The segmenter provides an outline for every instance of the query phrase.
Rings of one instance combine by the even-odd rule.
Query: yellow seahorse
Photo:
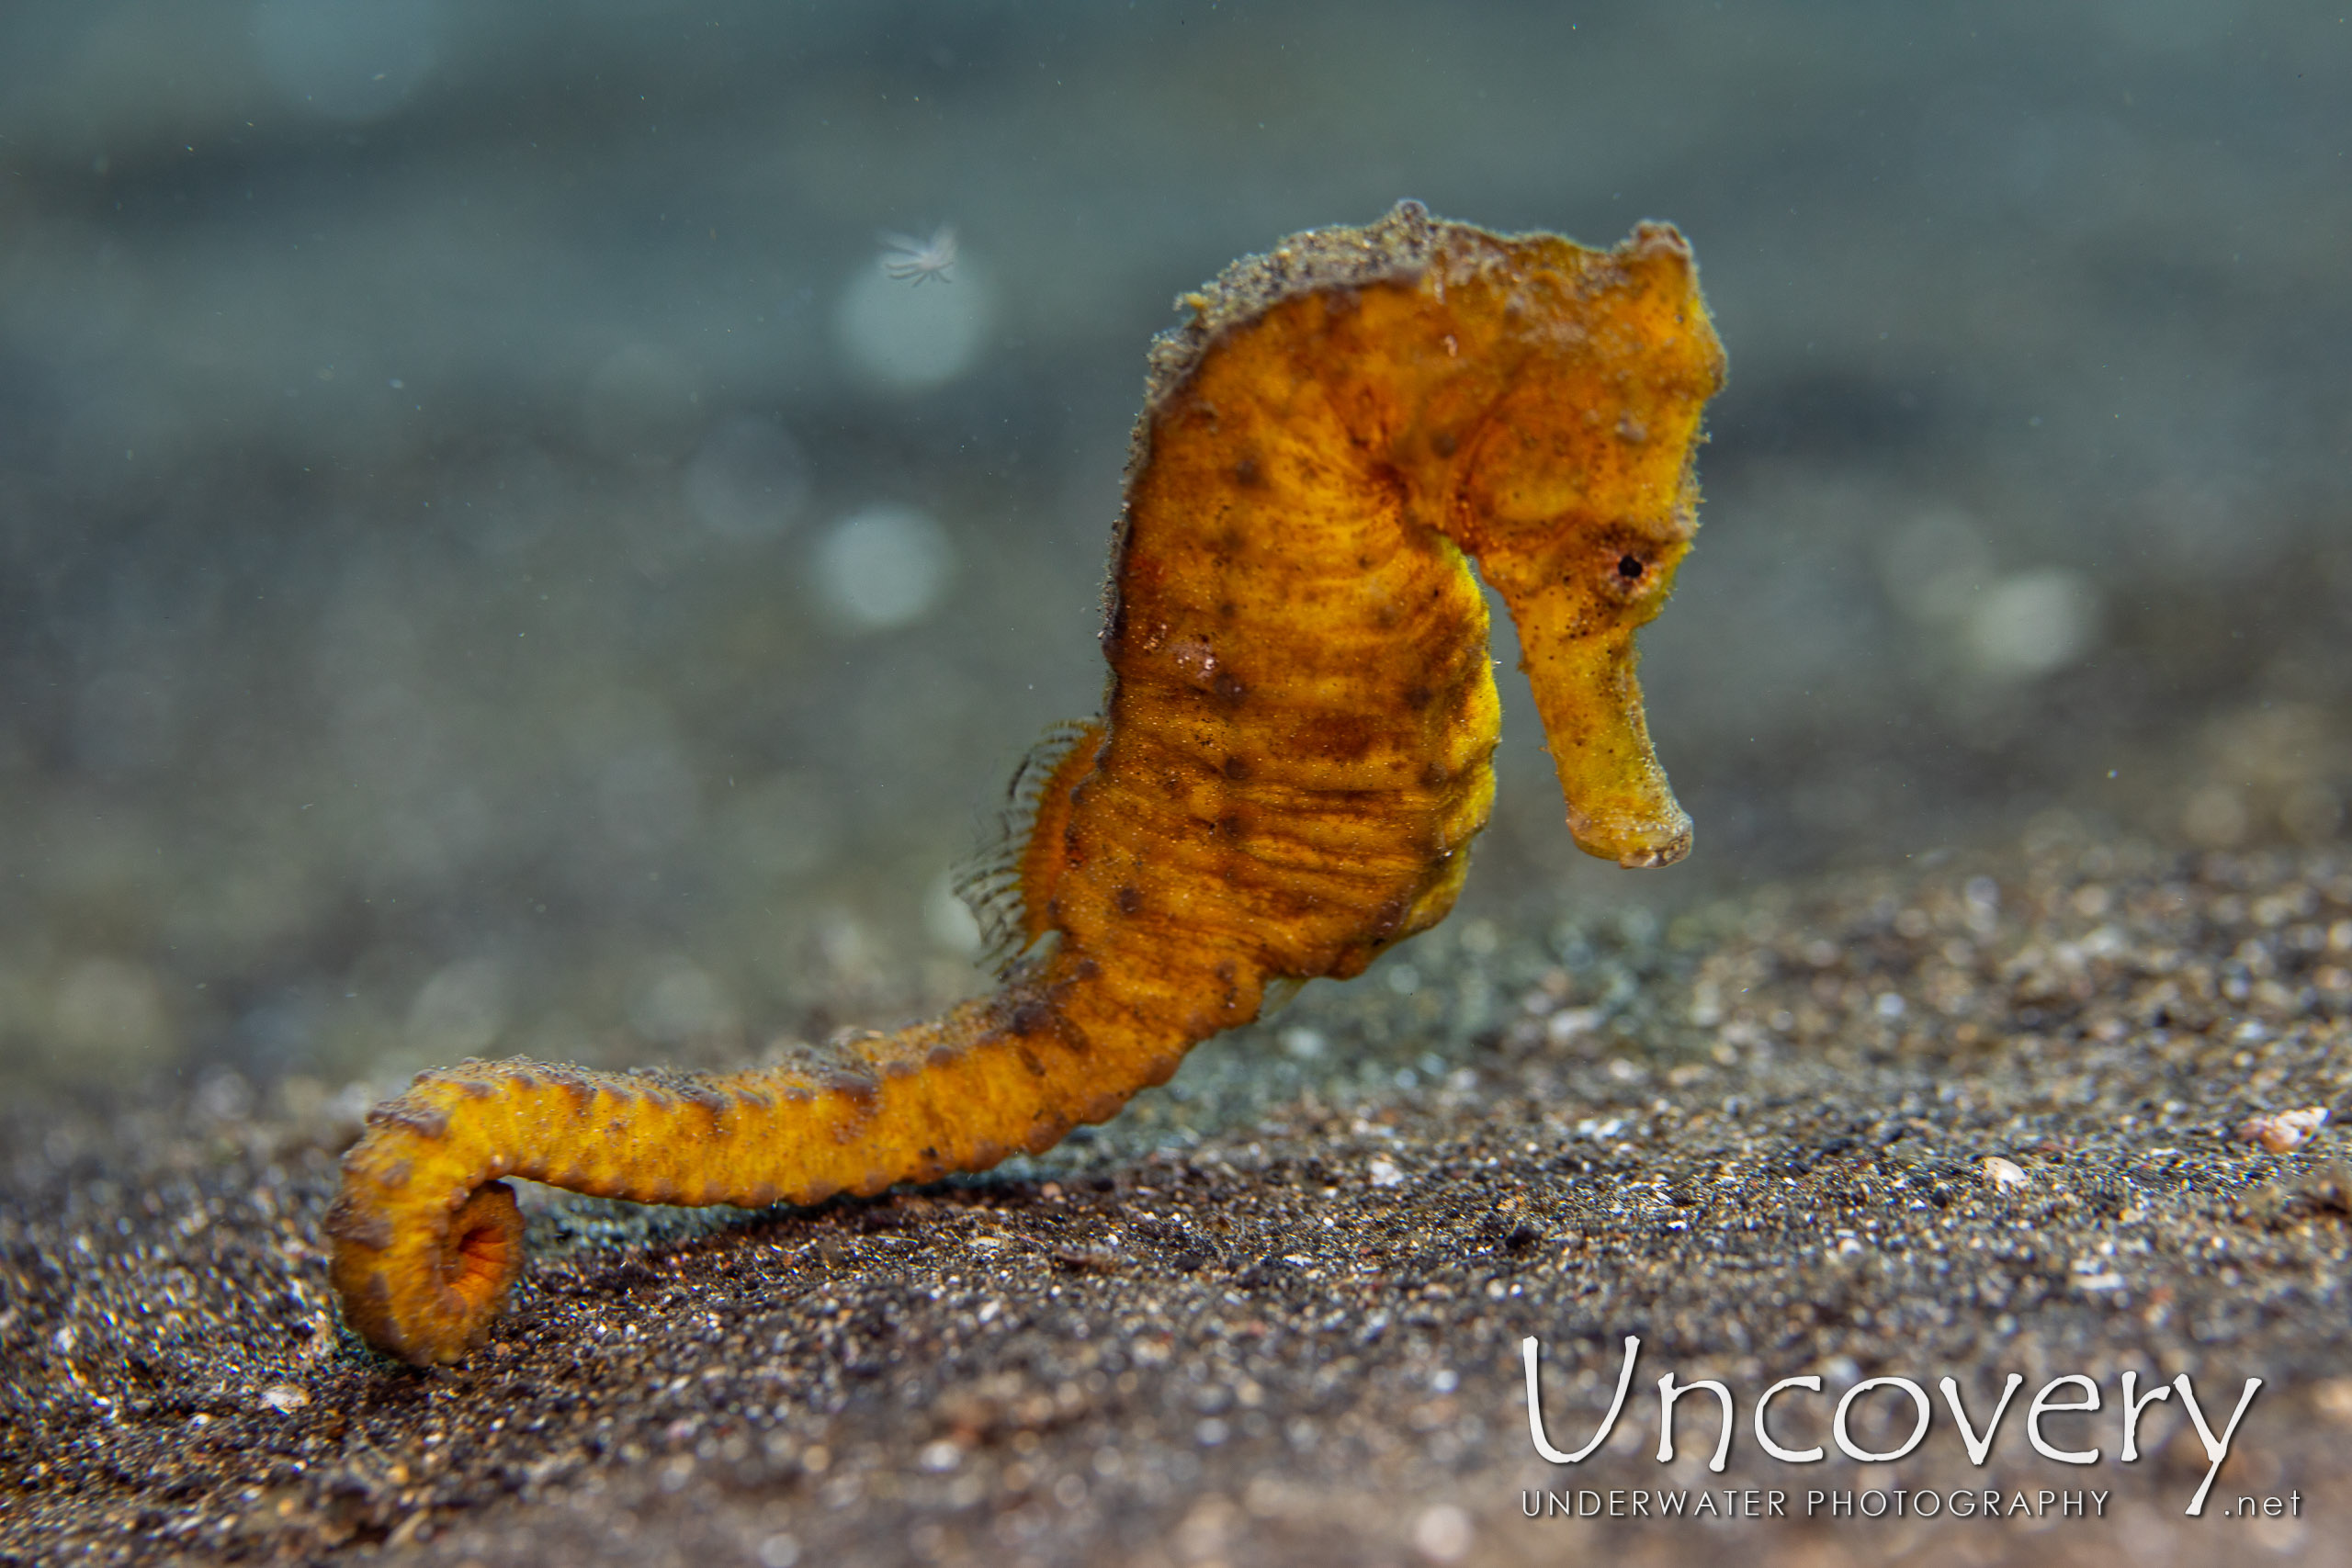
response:
[[[1192,319],[1155,340],[1106,592],[1107,699],[1101,718],[1067,730],[1015,780],[1031,826],[979,891],[1008,934],[999,990],[893,1034],[860,1034],[787,1066],[722,1076],[603,1072],[513,1060],[431,1072],[371,1113],[327,1223],[345,1318],[375,1347],[416,1363],[454,1362],[481,1337],[524,1259],[510,1174],[598,1195],[674,1204],[805,1202],[987,1168],[1016,1149],[1038,1151],[1169,1077],[1191,1044],[1256,1017],[1270,985],[1358,974],[1378,952],[1442,919],[1463,884],[1468,843],[1488,818],[1499,714],[1474,558],[1510,607],[1578,845],[1627,866],[1665,865],[1686,852],[1691,830],[1652,753],[1634,674],[1634,631],[1660,609],[1696,526],[1695,455],[1702,404],[1722,384],[1724,364],[1682,238],[1648,222],[1606,254],[1551,235],[1499,236],[1402,204],[1376,224],[1300,233],[1183,299]]]

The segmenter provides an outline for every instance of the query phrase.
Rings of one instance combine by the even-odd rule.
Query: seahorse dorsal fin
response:
[[[1289,1006],[1310,982],[1308,977],[1275,976],[1266,982],[1258,1017],[1261,1022]]]
[[[1058,721],[1047,728],[1015,768],[996,823],[974,854],[955,870],[950,887],[975,915],[983,933],[982,964],[1001,979],[1008,976],[1048,929],[1045,912],[1063,863],[1052,850],[1068,818],[1069,791],[1091,771],[1104,731],[1100,718]]]

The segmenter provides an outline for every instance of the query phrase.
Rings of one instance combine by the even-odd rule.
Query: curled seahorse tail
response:
[[[332,1270],[349,1325],[370,1343],[389,1354],[420,1364],[453,1362],[476,1345],[503,1308],[507,1289],[522,1269],[524,1223],[511,1186],[492,1180],[475,1189],[437,1224],[396,1234],[383,1247],[347,1238],[330,1217],[329,1232],[337,1241]],[[394,1280],[405,1280],[408,1289],[393,1289]]]
[[[327,1223],[334,1246],[333,1274],[350,1324],[380,1350],[419,1364],[456,1362],[480,1340],[524,1263],[520,1215],[502,1177],[514,1175],[593,1195],[682,1205],[812,1203],[843,1191],[870,1196],[896,1183],[986,1168],[1017,1149],[1042,1153],[1079,1122],[1107,1119],[1140,1088],[1165,1079],[1190,1042],[1164,1036],[1155,1047],[1099,1049],[1067,1007],[1092,965],[1073,961],[895,1034],[854,1037],[790,1065],[721,1077],[659,1072],[615,1074],[523,1061],[477,1062],[420,1076],[409,1092],[371,1112],[369,1132],[343,1159],[344,1187]]]
[[[454,1125],[437,1088],[453,1074],[426,1074],[411,1092],[369,1112],[369,1132],[343,1159],[343,1185],[324,1226],[334,1245],[331,1270],[349,1325],[380,1350],[420,1364],[454,1361],[477,1342],[500,1311],[524,1260],[523,1221],[511,1187],[496,1179],[499,1162],[477,1124],[461,1118]]]

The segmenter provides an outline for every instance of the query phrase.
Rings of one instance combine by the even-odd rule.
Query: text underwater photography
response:
[[[1520,1508],[1526,1517],[1714,1520],[1788,1517],[1792,1509],[1805,1518],[2104,1518],[2109,1494],[2075,1482],[2065,1488],[2006,1486],[1947,1489],[1890,1485],[1793,1491],[1778,1486],[1726,1488],[1577,1488],[1521,1493]],[[1838,1451],[1859,1465],[1886,1465],[1907,1458],[1928,1438],[1936,1410],[1920,1381],[1884,1373],[1854,1381],[1836,1399],[1828,1430]],[[2115,1404],[2120,1428],[2112,1462],[2130,1464],[2141,1460],[2140,1420],[2149,1406],[2177,1394],[2211,1463],[2182,1512],[2199,1517],[2235,1436],[2263,1383],[2248,1377],[2224,1423],[2210,1422],[2188,1373],[2137,1393],[2137,1372],[2123,1371]],[[1588,1442],[1565,1452],[1547,1435],[1540,1377],[1541,1345],[1532,1336],[1522,1342],[1529,1432],[1536,1452],[1555,1466],[1579,1465],[1608,1442],[1624,1407],[1639,1359],[1640,1339],[1628,1335],[1613,1398]],[[2044,1432],[2045,1416],[2100,1411],[2104,1392],[2093,1377],[2076,1371],[2053,1378],[2033,1394],[2021,1417],[2025,1440],[2042,1460],[2080,1468],[2099,1465],[2105,1450],[2064,1448]],[[1709,1471],[1724,1472],[1738,1426],[1739,1397],[1725,1383],[1709,1378],[1680,1382],[1670,1371],[1657,1380],[1657,1463],[1676,1461],[1676,1405],[1682,1397],[1704,1391],[1719,1406]],[[1958,1380],[1947,1374],[1935,1381],[1972,1466],[1986,1467],[2024,1375],[2011,1371],[1987,1412],[1972,1418]],[[1767,1418],[1776,1397],[1824,1392],[1822,1375],[1781,1378],[1753,1398],[1751,1426],[1758,1448],[1786,1466],[1821,1463],[1828,1454],[1823,1446],[1792,1449],[1776,1440]],[[1907,1435],[1883,1452],[1860,1445],[1853,1433],[1855,1405],[1878,1388],[1906,1401],[1912,1424]],[[2221,1511],[2229,1517],[2300,1518],[2304,1498],[2291,1488],[2284,1496],[2240,1495]]]

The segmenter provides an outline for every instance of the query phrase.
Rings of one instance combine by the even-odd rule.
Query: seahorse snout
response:
[[[1527,671],[1566,802],[1567,825],[1580,850],[1628,868],[1663,867],[1683,859],[1691,846],[1692,822],[1676,799],[1649,737],[1635,669],[1634,627],[1629,624],[1590,631],[1573,594],[1537,594],[1512,603]]]
[[[1631,816],[1617,813],[1599,818],[1570,807],[1566,822],[1579,848],[1597,857],[1615,861],[1620,866],[1631,869],[1657,868],[1673,864],[1685,857],[1692,845],[1692,821],[1668,793],[1662,801],[1664,811]]]

